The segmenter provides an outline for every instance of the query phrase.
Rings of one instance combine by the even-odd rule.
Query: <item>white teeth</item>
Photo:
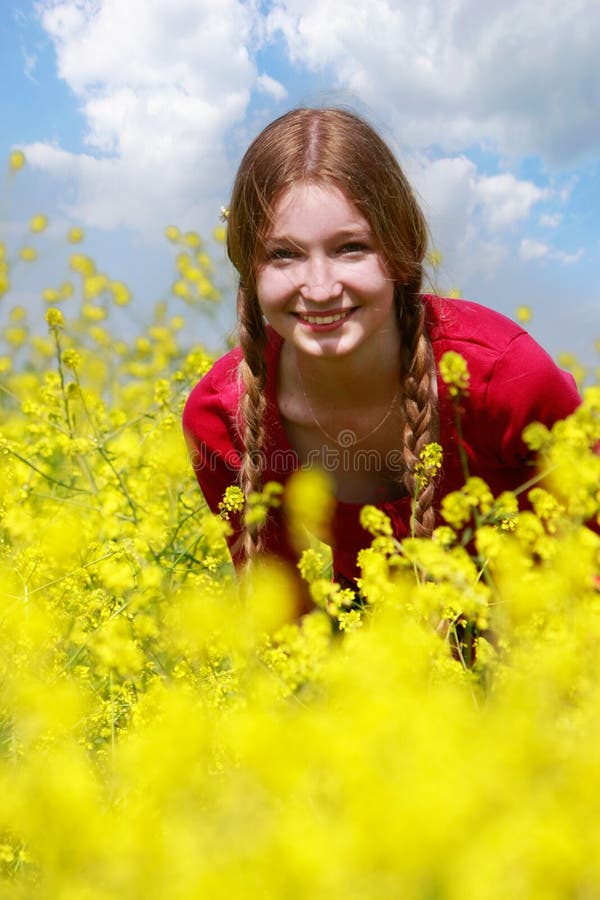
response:
[[[343,313],[327,316],[321,316],[317,317],[315,316],[301,315],[302,319],[310,324],[331,324],[340,320],[346,317],[349,314],[345,312]]]

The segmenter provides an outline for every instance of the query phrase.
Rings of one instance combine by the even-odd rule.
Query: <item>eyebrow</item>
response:
[[[369,227],[365,229],[362,225],[355,228],[351,227],[343,228],[331,235],[332,242],[349,238],[366,240],[375,238],[373,232]],[[266,245],[285,241],[299,246],[299,242],[289,234],[282,232],[281,234],[273,233],[267,236],[265,240]]]

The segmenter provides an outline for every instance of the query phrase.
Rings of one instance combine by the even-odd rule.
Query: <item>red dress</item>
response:
[[[438,373],[438,408],[443,464],[436,491],[435,509],[444,495],[464,485],[452,400],[439,374],[439,360],[446,351],[456,351],[465,358],[470,376],[468,396],[461,400],[463,440],[471,475],[483,478],[494,494],[517,488],[532,476],[533,456],[520,437],[526,425],[536,420],[549,426],[573,412],[581,401],[572,377],[558,368],[549,356],[519,325],[498,313],[471,302],[425,295],[426,319]],[[237,369],[242,353],[238,347],[219,359],[193,390],[184,409],[183,424],[198,482],[210,509],[215,513],[227,487],[236,484],[243,450],[238,423],[238,404],[242,388]],[[266,401],[264,483],[270,480],[284,482],[300,465],[296,454],[289,444],[279,413],[276,395],[277,371],[282,339],[268,327]],[[338,501],[332,525],[332,545],[335,575],[351,581],[357,576],[356,556],[359,550],[369,545],[371,537],[358,523],[362,505]],[[265,551],[296,564],[297,556],[289,542],[281,510],[272,510],[265,529]],[[375,504],[390,517],[396,537],[401,538],[409,533],[411,498],[403,497],[397,500]],[[244,561],[239,551],[233,549],[239,535],[239,530],[228,539],[236,567]]]

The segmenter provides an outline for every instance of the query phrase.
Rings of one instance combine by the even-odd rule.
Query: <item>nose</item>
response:
[[[314,259],[306,261],[299,291],[303,299],[318,302],[322,302],[339,297],[342,292],[342,285],[336,277],[334,264],[327,259]]]

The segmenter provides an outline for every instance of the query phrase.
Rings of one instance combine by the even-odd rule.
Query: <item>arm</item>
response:
[[[183,417],[183,428],[195,474],[207,504],[214,514],[219,514],[219,505],[228,486],[237,485],[244,447],[237,426],[237,411],[240,389],[237,377],[237,364],[235,358],[231,359],[227,368],[228,355],[220,360],[193,390],[185,406]],[[269,513],[263,534],[264,552],[287,563],[296,587],[296,604],[298,613],[307,612],[312,606],[305,584],[300,577],[296,565],[298,557],[289,540],[281,509],[273,509]],[[235,569],[239,572],[247,561],[243,545],[244,532],[242,514],[230,514],[232,533],[227,539]]]
[[[228,486],[236,485],[241,462],[241,449],[235,425],[235,411],[237,407],[235,392],[235,382],[231,377],[231,372],[223,369],[221,360],[193,390],[188,399],[183,414],[183,430],[195,475],[203,495],[213,514],[219,514],[219,505]],[[230,522],[233,532],[227,539],[234,564],[238,569],[243,563],[241,548],[242,524],[238,515],[231,515]]]
[[[510,465],[518,464],[531,457],[531,452],[522,440],[522,431],[530,422],[539,422],[550,428],[555,422],[568,416],[578,407],[581,401],[573,377],[557,366],[546,352],[526,332],[521,332],[511,342],[495,363],[486,391],[485,404],[494,425],[491,431],[496,443],[496,452],[503,463]]]

